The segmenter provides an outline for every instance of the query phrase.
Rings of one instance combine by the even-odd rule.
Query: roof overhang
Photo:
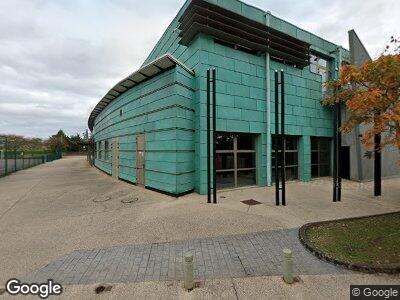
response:
[[[88,122],[88,126],[91,131],[93,130],[94,122],[95,118],[101,113],[103,109],[109,105],[112,101],[124,93],[137,85],[166,71],[178,65],[180,66],[188,72],[194,75],[194,71],[186,66],[170,54],[166,54],[142,67],[127,77],[116,84],[99,102],[92,111],[89,118]]]
[[[309,64],[309,54],[310,44],[309,44],[294,37],[236,13],[204,0],[192,0],[180,19],[180,43],[187,46],[197,34],[202,33],[210,35],[223,41],[249,49],[257,52],[266,53],[270,53],[272,57],[299,68],[303,68]]]

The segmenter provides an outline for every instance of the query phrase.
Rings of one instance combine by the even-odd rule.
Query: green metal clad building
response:
[[[274,170],[274,154],[272,146],[274,142],[274,71],[283,69],[285,73],[286,123],[286,175],[288,179],[307,181],[314,177],[331,175],[333,123],[332,110],[321,105],[324,90],[323,83],[329,78],[337,78],[339,66],[348,60],[349,54],[345,49],[297,27],[269,13],[236,0],[188,0],[180,10],[140,69],[118,83],[103,98],[93,110],[88,122],[96,143],[95,166],[115,177],[156,190],[176,195],[193,191],[203,194],[207,193],[206,75],[207,69],[216,67],[217,73],[216,91],[217,107],[217,186],[223,188],[257,185],[262,187],[273,183]]]

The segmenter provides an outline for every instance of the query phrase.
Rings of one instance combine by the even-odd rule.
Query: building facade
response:
[[[206,110],[207,69],[216,67],[217,137],[217,162],[216,171],[218,188],[229,188],[254,185],[263,186],[272,185],[274,173],[274,92],[274,71],[281,70],[285,71],[286,163],[287,179],[308,181],[315,177],[331,175],[332,156],[333,110],[322,105],[324,89],[323,83],[332,78],[337,78],[340,65],[350,60],[350,53],[345,49],[297,27],[269,13],[236,0],[188,0],[180,10],[140,69],[121,81],[105,95],[92,112],[88,122],[96,144],[96,167],[118,178],[153,189],[175,195],[194,191],[204,195],[207,191],[207,155]]]

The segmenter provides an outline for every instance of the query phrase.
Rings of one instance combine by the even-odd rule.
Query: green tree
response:
[[[83,141],[80,135],[77,133],[76,135],[72,135],[70,138],[70,140],[69,151],[74,152],[81,152],[83,147]]]
[[[345,121],[341,129],[343,132],[348,133],[358,124],[365,124],[367,129],[363,135],[362,140],[364,145],[370,150],[374,145],[373,138],[376,134],[386,133],[380,147],[392,145],[400,149],[400,39],[396,39],[392,37],[390,43],[386,47],[384,52],[378,59],[364,64],[359,68],[352,65],[346,65],[342,67],[339,79],[328,82],[326,87],[333,92],[323,100],[326,105],[332,105],[343,102],[351,116]]]
[[[70,146],[70,139],[61,129],[56,133],[58,134],[53,135],[46,140],[45,144],[48,149],[52,151],[59,151],[66,152],[69,150]]]

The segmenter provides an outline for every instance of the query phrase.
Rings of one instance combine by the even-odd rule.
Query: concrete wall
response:
[[[343,134],[342,141],[343,146],[350,146],[350,177],[352,180],[363,181],[368,181],[374,179],[374,159],[366,157],[364,154],[372,149],[367,149],[362,145],[360,137],[369,128],[362,124],[353,129],[351,133],[347,134]],[[382,177],[387,177],[400,176],[400,154],[399,150],[392,146],[390,147],[385,147],[382,152]],[[371,58],[366,49],[354,30],[349,30],[349,37],[350,51],[348,54],[350,63],[358,67],[371,60]],[[342,111],[342,119],[345,120],[348,118],[348,113],[345,108]]]

